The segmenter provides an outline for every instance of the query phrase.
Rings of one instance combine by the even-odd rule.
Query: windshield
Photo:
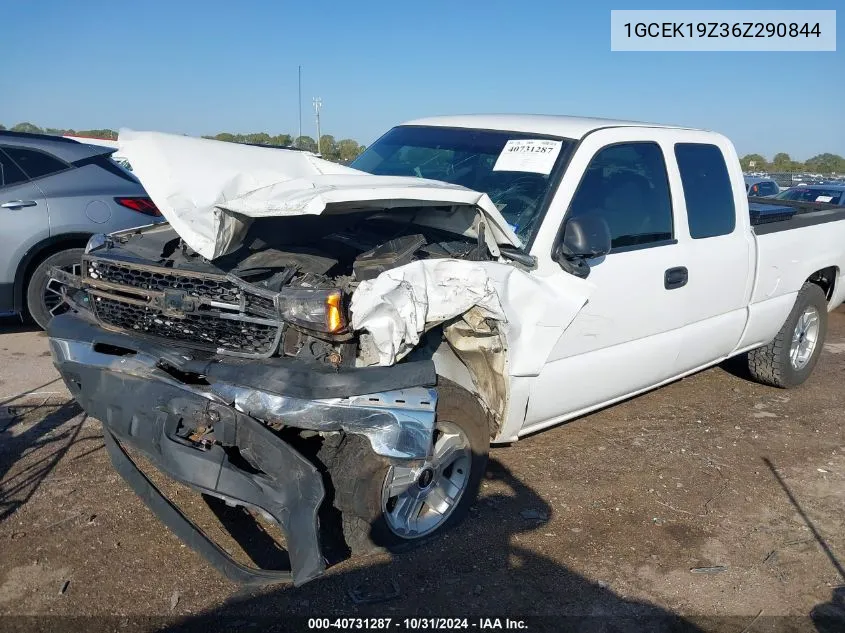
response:
[[[835,189],[798,187],[794,187],[775,196],[776,199],[794,200],[808,202],[822,202],[834,204],[840,204],[843,193],[843,189]]]
[[[352,167],[376,175],[413,176],[444,181],[488,194],[501,213],[524,244],[529,244],[537,227],[556,172],[566,159],[574,141],[546,136],[511,132],[427,126],[400,126],[392,129],[370,146],[352,163]]]

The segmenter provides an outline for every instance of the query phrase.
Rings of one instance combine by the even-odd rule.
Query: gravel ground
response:
[[[322,578],[299,588],[273,587],[251,592],[230,584],[161,525],[114,472],[103,447],[99,421],[86,417],[69,397],[50,361],[45,334],[0,320],[0,616],[0,629],[78,629],[153,630],[181,625],[198,630],[260,630],[292,616],[525,616],[541,614],[547,618],[529,621],[529,630],[564,628],[563,621],[594,631],[634,621],[633,627],[744,631],[845,631],[845,588],[845,430],[842,413],[845,371],[845,308],[832,313],[828,340],[813,378],[799,390],[783,391],[750,383],[735,364],[714,368],[635,399],[492,451],[490,468],[470,520],[425,548],[394,557],[383,555],[341,562]],[[356,590],[383,597],[382,603],[355,604]]]

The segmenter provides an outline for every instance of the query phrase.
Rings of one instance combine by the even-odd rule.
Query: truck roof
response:
[[[643,122],[558,115],[520,114],[468,114],[430,117],[412,120],[402,125],[416,125],[497,130],[523,132],[549,135],[579,140],[594,130],[611,127],[637,127],[691,129],[686,127]]]

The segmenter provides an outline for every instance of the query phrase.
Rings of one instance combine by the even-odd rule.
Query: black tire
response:
[[[760,383],[781,388],[789,388],[798,386],[805,382],[813,371],[822,350],[827,331],[828,317],[828,307],[826,295],[818,285],[806,282],[799,292],[794,306],[784,324],[773,341],[748,353],[748,368],[753,378]],[[802,368],[796,370],[790,359],[790,345],[799,319],[809,305],[815,307],[819,316],[819,328],[817,342],[810,358]]]
[[[61,307],[54,307],[52,301],[55,297],[50,292],[51,299],[46,298],[50,289],[55,290],[55,283],[48,288],[50,281],[49,269],[53,266],[69,271],[80,266],[82,257],[85,249],[79,248],[69,248],[55,253],[45,258],[35,269],[29,279],[26,290],[26,302],[28,314],[42,329],[46,329],[51,318],[62,311]]]
[[[432,532],[421,537],[405,538],[395,533],[389,526],[382,513],[382,489],[390,467],[390,460],[374,454],[366,437],[347,435],[328,468],[335,490],[335,507],[341,512],[344,540],[353,554],[367,554],[385,550],[393,552],[405,551],[438,536],[464,519],[475,502],[488,459],[490,435],[488,419],[484,411],[473,396],[453,383],[440,379],[438,385],[437,424],[445,420],[459,427],[469,441],[472,453],[469,477],[463,493],[448,518]]]

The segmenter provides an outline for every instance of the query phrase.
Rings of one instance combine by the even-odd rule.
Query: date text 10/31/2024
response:
[[[528,624],[523,619],[499,618],[453,618],[417,617],[396,619],[392,618],[350,618],[308,618],[308,630],[388,630],[411,631],[434,630],[467,630],[486,631],[509,630],[528,630]]]

